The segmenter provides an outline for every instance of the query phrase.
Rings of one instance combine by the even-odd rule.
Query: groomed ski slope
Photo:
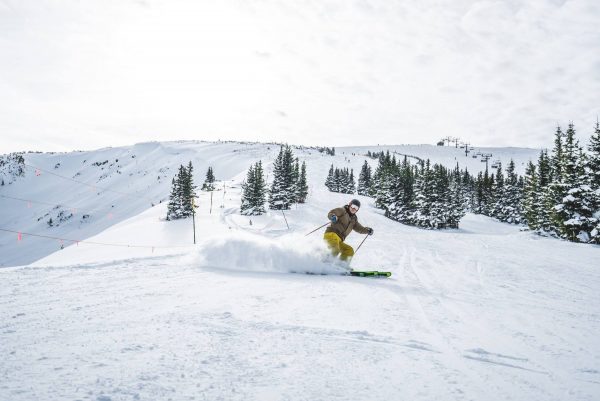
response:
[[[239,187],[228,190],[223,207],[217,201],[210,215],[208,194],[202,193],[197,224],[198,245],[171,249],[116,248],[82,243],[57,252],[29,266],[0,269],[0,400],[370,400],[596,400],[600,398],[600,344],[598,340],[600,295],[599,247],[546,239],[479,215],[466,215],[459,230],[427,231],[398,224],[383,217],[364,196],[358,219],[375,230],[352,261],[355,268],[392,270],[390,279],[371,279],[334,275],[339,269],[323,262],[322,230],[306,238],[303,234],[325,222],[325,212],[348,201],[348,196],[326,192],[322,184],[328,161],[324,158],[321,167],[313,159],[310,202],[286,213],[289,231],[280,212],[251,219],[238,215]],[[163,203],[107,229],[89,241],[175,245],[191,242],[191,220],[166,222]],[[355,247],[364,237],[355,233],[347,241]]]

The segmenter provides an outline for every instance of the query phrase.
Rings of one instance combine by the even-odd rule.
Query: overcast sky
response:
[[[62,151],[124,145],[143,141],[189,139],[212,140],[222,139],[270,141],[333,146],[417,143],[434,143],[444,135],[458,136],[478,146],[550,146],[555,125],[574,120],[580,138],[587,141],[600,110],[600,0],[511,0],[491,1],[457,0],[348,1],[148,0],[0,0],[0,153],[21,150]]]

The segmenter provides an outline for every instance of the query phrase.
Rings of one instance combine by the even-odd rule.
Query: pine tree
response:
[[[522,221],[523,210],[522,209],[522,189],[519,185],[519,179],[515,171],[515,165],[513,160],[511,159],[506,170],[506,178],[504,182],[502,195],[503,199],[502,205],[500,211],[500,220],[506,222],[516,224],[520,224]]]
[[[350,194],[354,194],[356,191],[356,182],[354,176],[353,169],[350,170],[350,174],[348,177],[347,192],[345,193]]]
[[[538,217],[540,210],[540,204],[539,200],[540,196],[538,174],[536,170],[536,166],[529,160],[525,173],[525,180],[523,204],[523,215],[530,229],[535,230],[539,229]]]
[[[540,154],[538,161],[538,194],[536,198],[537,204],[537,221],[535,224],[536,229],[545,232],[551,232],[552,223],[550,214],[553,204],[551,203],[552,195],[550,186],[552,178],[552,173],[551,160],[548,154],[547,150],[543,150]]]
[[[274,164],[273,177],[273,181],[269,193],[269,208],[276,210],[288,210],[291,204],[295,202],[295,197],[293,173],[294,166],[293,165],[293,153],[289,144],[281,147],[279,154]]]
[[[298,182],[300,178],[300,168],[299,159],[296,157],[292,165],[291,181],[291,185],[290,189],[293,195],[293,199],[292,203],[297,203],[299,189],[298,186]]]
[[[563,169],[564,161],[563,150],[564,134],[559,126],[558,126],[555,134],[554,147],[552,152],[552,156],[550,160],[551,171],[550,182],[556,182],[561,183],[563,180]]]
[[[459,223],[466,213],[466,209],[467,201],[466,202],[464,187],[461,181],[461,176],[457,165],[457,168],[450,182],[449,194],[450,198],[448,204],[449,206],[447,224],[449,228],[459,228]]]
[[[177,175],[172,181],[172,187],[167,208],[167,220],[179,219],[191,216],[193,212],[193,199],[196,197],[195,188],[193,181],[193,167],[191,161],[190,161],[187,168],[182,165],[180,165]]]
[[[371,168],[366,160],[365,160],[360,172],[358,180],[358,195],[368,195],[370,191],[372,178]]]
[[[491,189],[491,193],[490,216],[498,219],[501,221],[506,221],[506,218],[503,213],[504,211],[504,206],[506,199],[504,192],[504,179],[501,162],[497,162],[497,171],[495,175],[494,185]]]
[[[241,214],[246,215],[260,215],[266,212],[265,208],[266,196],[266,184],[264,178],[264,174],[261,161],[260,161],[250,167],[247,174],[246,180],[242,183]]]
[[[475,191],[474,201],[472,207],[473,212],[477,214],[483,214],[484,208],[484,180],[483,173],[480,171],[478,174],[475,185]]]
[[[177,176],[172,179],[172,187],[171,192],[169,197],[169,201],[167,209],[167,220],[171,220],[178,219],[184,217],[184,213],[182,201],[182,191],[181,187],[182,183],[182,179],[184,168],[181,164]]]
[[[589,177],[585,172],[584,167],[586,163],[582,148],[579,147],[578,142],[575,138],[575,131],[573,123],[570,123],[566,135],[564,149],[564,154],[563,187],[566,194],[556,206],[554,216],[558,224],[559,231],[562,237],[576,242],[586,242],[590,241],[590,234],[595,225],[593,198],[591,187],[588,185]]]
[[[600,124],[598,121],[596,124],[594,133],[591,137],[588,146],[588,152],[587,166],[589,173],[589,184],[594,190],[600,189]]]
[[[182,197],[182,201],[184,213],[184,217],[190,217],[194,212],[194,200],[196,196],[194,183],[193,180],[193,166],[191,160],[187,167],[183,169],[182,183],[181,185]]]
[[[308,195],[309,188],[308,188],[306,172],[306,164],[303,160],[300,170],[300,174],[297,185],[297,203],[305,203]]]
[[[325,186],[330,190],[328,191],[334,191],[334,168],[333,164],[332,164],[329,170],[329,172],[325,182]]]
[[[333,178],[333,182],[332,191],[335,192],[341,192],[342,182],[341,172],[337,167],[334,171]]]
[[[594,133],[591,137],[588,146],[587,171],[588,169],[588,183],[590,187],[590,194],[587,201],[591,204],[593,210],[595,210],[594,215],[596,222],[595,226],[590,233],[590,242],[600,244],[600,124],[597,120]]]
[[[251,165],[248,170],[247,174],[246,179],[241,186],[242,190],[240,211],[242,215],[251,215],[254,213],[253,194],[255,184],[255,176],[254,165]]]
[[[417,177],[415,188],[415,210],[411,219],[415,225],[427,228],[432,227],[431,216],[431,212],[434,193],[435,189],[434,177],[434,173],[431,169],[429,158],[422,166]]]
[[[201,189],[204,191],[214,191],[215,187],[215,178],[212,167],[209,166],[206,175],[206,177]]]

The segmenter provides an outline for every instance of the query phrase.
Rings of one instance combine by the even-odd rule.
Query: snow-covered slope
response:
[[[172,180],[180,164],[186,165],[190,161],[194,163],[196,183],[202,184],[208,166],[212,166],[220,180],[234,179],[252,163],[260,158],[271,159],[278,150],[278,146],[242,144],[236,143],[170,142],[166,143],[145,143],[129,147],[104,149],[90,152],[77,152],[62,154],[47,154],[29,153],[24,155],[27,166],[26,175],[10,185],[0,186],[0,228],[16,231],[77,240],[82,240],[139,213],[168,198]],[[19,242],[17,234],[0,232],[0,266],[6,266],[29,263],[72,243],[26,236]],[[51,217],[54,222],[51,228],[48,223]],[[119,242],[128,242],[121,238]]]
[[[0,186],[0,228],[20,232],[77,240],[83,240],[115,224],[138,214],[168,197],[172,177],[176,174],[178,166],[192,161],[195,167],[195,182],[201,184],[208,166],[212,166],[218,178],[236,185],[244,178],[246,169],[257,160],[262,159],[268,170],[278,150],[278,145],[225,142],[214,143],[182,141],[183,142],[145,143],[127,147],[103,149],[95,151],[53,154],[33,153],[25,154],[26,174],[9,185]],[[405,154],[426,158],[453,167],[457,163],[473,172],[485,168],[485,164],[470,156],[466,157],[461,149],[423,145],[403,145],[399,146],[346,147],[338,148],[336,156],[328,156],[313,149],[297,149],[296,154],[307,162],[314,189],[321,187],[330,165],[354,168],[357,174],[368,150],[375,152],[391,150],[398,158]],[[73,243],[68,241],[51,240],[23,235],[19,242],[17,233],[0,231],[0,267],[30,263]],[[537,149],[497,148],[482,151],[495,154],[492,161],[499,158],[505,165],[511,157],[515,159],[518,171],[523,171],[526,160],[537,158]],[[123,238],[116,238],[120,242],[128,242]],[[374,167],[377,161],[370,159]],[[47,223],[52,219],[52,227]]]
[[[340,268],[323,262],[322,230],[306,238],[303,234],[324,223],[327,210],[347,202],[349,196],[327,192],[322,184],[330,163],[359,167],[365,157],[352,157],[353,149],[339,149],[335,159],[313,151],[295,152],[309,162],[309,202],[286,213],[289,230],[281,212],[251,218],[239,216],[239,182],[250,159],[267,159],[264,148],[248,148],[249,156],[230,155],[228,192],[214,195],[212,213],[208,194],[202,192],[197,222],[198,245],[192,245],[191,220],[165,222],[165,203],[126,218],[87,240],[98,243],[126,242],[141,245],[158,245],[154,248],[118,247],[85,243],[68,247],[27,266],[0,269],[0,353],[4,357],[0,371],[0,400],[56,399],[121,400],[193,399],[208,400],[597,400],[600,396],[599,341],[600,272],[594,264],[600,255],[600,247],[543,238],[482,216],[466,215],[459,230],[427,231],[389,221],[365,197],[358,217],[363,224],[373,227],[376,235],[368,238],[352,262],[355,268],[377,268],[393,271],[391,279],[368,279],[333,275],[308,275],[301,272],[336,273]],[[364,236],[352,233],[347,242],[356,247]]]

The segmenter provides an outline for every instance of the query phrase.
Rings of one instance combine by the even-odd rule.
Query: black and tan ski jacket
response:
[[[352,230],[362,234],[368,234],[369,230],[359,223],[355,214],[349,214],[348,207],[347,205],[343,207],[333,209],[328,214],[328,220],[334,215],[338,217],[335,223],[332,222],[325,232],[331,232],[335,233],[344,241],[347,236],[349,235]]]

